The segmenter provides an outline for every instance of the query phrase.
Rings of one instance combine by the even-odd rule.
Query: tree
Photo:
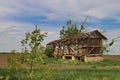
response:
[[[43,79],[46,78],[44,79],[48,79],[50,77],[54,76],[53,73],[54,72],[50,69],[45,68],[39,69],[42,70],[44,71],[42,72],[46,75],[44,78],[41,74],[39,75],[38,75],[40,72],[38,68],[37,66],[37,68],[37,70],[34,70],[34,65],[35,67],[37,63],[37,65],[38,66],[39,63],[37,62],[40,62],[42,60],[44,51],[45,51],[45,47],[41,46],[43,45],[41,44],[44,39],[45,36],[46,38],[47,33],[41,33],[41,32],[37,27],[37,25],[35,29],[35,30],[31,32],[25,33],[25,39],[22,40],[21,43],[23,47],[22,50],[23,51],[21,56],[16,56],[18,57],[11,56],[8,58],[8,62],[11,69],[11,73],[12,73],[10,76],[11,79],[20,80],[40,80],[37,78],[43,77]],[[23,60],[24,62],[23,66],[20,61]],[[26,66],[30,68],[26,69],[23,68],[26,68]],[[6,79],[10,77],[9,76],[7,77],[6,78]],[[25,67],[24,66],[25,64]]]
[[[77,26],[77,25],[72,22],[72,20],[68,20],[66,24],[67,29],[66,30],[64,25],[63,27],[60,31],[60,36],[61,40],[63,38],[68,38],[72,36],[75,36],[76,34],[80,34],[85,32],[86,29],[84,25],[86,20],[85,18],[85,20],[81,25],[80,30]]]
[[[30,74],[32,72],[34,64],[38,61],[42,59],[42,57],[43,53],[42,55],[43,47],[41,43],[44,39],[44,37],[45,37],[47,33],[41,33],[41,32],[38,28],[37,30],[37,25],[35,29],[35,30],[31,32],[26,33],[25,36],[25,40],[24,38],[21,42],[24,47],[25,50],[30,50],[28,56],[27,54],[26,61],[28,65],[29,63],[30,70]]]
[[[52,47],[46,47],[45,52],[45,54],[49,57],[53,57],[53,51]]]

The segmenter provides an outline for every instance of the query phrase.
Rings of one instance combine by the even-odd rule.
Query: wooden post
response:
[[[75,56],[72,56],[72,60],[75,60]]]
[[[69,39],[68,46],[68,54],[71,54],[70,47],[70,41]]]
[[[77,55],[79,55],[79,39],[77,39]]]
[[[86,49],[86,54],[88,54],[89,50],[88,52],[89,46],[89,39],[90,38],[86,39],[86,42],[87,46],[86,44],[87,51]]]
[[[62,59],[65,59],[65,56],[62,56]]]
[[[64,51],[65,45],[63,45],[62,54],[63,55],[64,55]]]

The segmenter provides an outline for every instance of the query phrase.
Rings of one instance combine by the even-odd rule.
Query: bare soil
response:
[[[103,58],[107,60],[118,61],[120,61],[120,55],[104,55]]]
[[[8,64],[8,58],[11,57],[15,58],[15,57],[19,55],[16,54],[0,54],[0,68],[8,68],[9,67]]]
[[[5,67],[6,68],[8,64],[7,63],[8,55],[4,54],[0,54],[0,68],[4,68]]]

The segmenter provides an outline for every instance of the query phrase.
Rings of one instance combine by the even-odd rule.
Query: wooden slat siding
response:
[[[100,51],[100,50],[102,46],[102,39],[105,39],[106,41],[107,38],[101,34],[98,30],[93,31],[88,33],[83,34],[79,34],[75,36],[68,38],[58,39],[60,40],[55,40],[47,44],[48,45],[53,45],[54,47],[52,48],[54,48],[58,47],[57,54],[60,55],[64,55],[65,53],[65,49],[63,48],[67,47],[68,53],[68,54],[72,54],[73,53],[70,49],[71,46],[75,46],[74,47],[77,52],[76,55],[79,55],[77,56],[81,55],[81,53],[79,54],[80,49],[82,51],[82,55],[93,54],[91,53],[97,54],[101,54]],[[82,46],[81,47],[81,48],[78,47]],[[56,50],[55,48],[54,50]],[[94,50],[91,50],[92,49]]]
[[[79,44],[79,39],[77,39],[77,55],[79,55],[79,46],[80,42]]]

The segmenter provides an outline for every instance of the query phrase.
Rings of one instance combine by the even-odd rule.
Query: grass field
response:
[[[33,72],[35,73],[34,76],[35,76],[33,80],[119,80],[120,78],[120,70],[114,69],[71,69],[67,70],[69,69],[63,70],[49,70],[49,73],[42,69],[41,71],[41,69],[37,69],[37,72]],[[0,69],[0,75],[2,76],[6,76],[10,75],[12,78],[12,80],[16,80],[20,77],[16,77],[19,75],[14,75],[13,77],[13,73],[10,73],[9,69]],[[23,77],[23,80],[26,80],[26,77],[28,76],[24,70],[24,73],[21,75],[18,76]],[[22,76],[25,75],[26,75],[26,76]]]
[[[29,78],[32,74],[32,80],[120,80],[120,60],[118,60],[119,58],[118,58],[115,60],[109,58],[108,57],[104,60],[100,62],[89,62],[87,63],[78,61],[66,60],[55,58],[44,58],[42,62],[38,64],[33,72],[33,73],[28,75],[28,70],[26,68],[18,69],[18,71],[16,72],[11,71],[7,65],[7,57],[9,54],[0,54],[0,80],[30,80]],[[12,54],[12,55],[10,54],[13,58],[17,55]],[[4,79],[7,78],[9,79]]]

